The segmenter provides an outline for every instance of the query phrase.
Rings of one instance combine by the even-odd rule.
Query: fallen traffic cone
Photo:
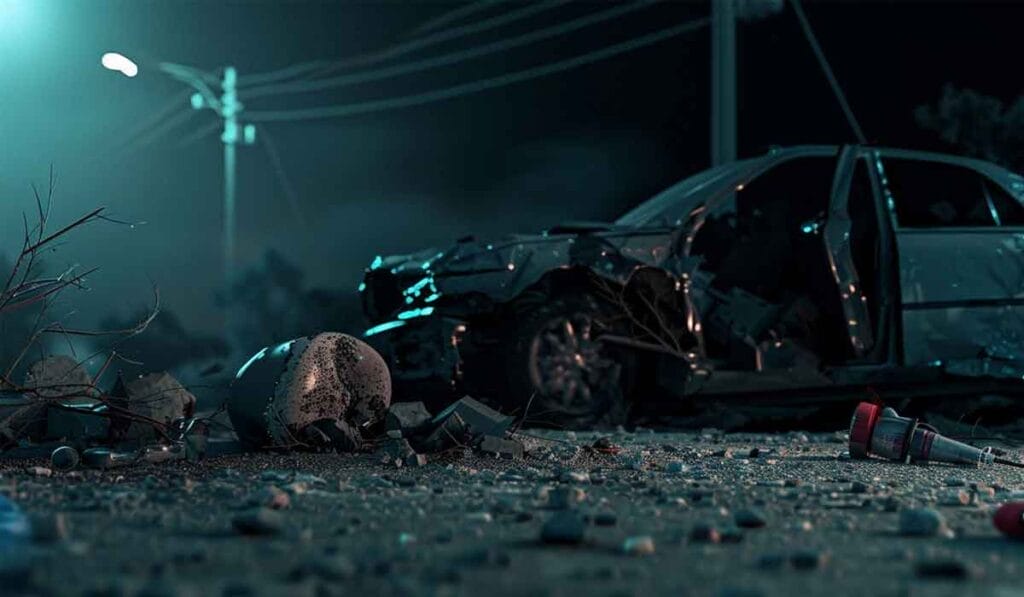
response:
[[[873,455],[893,460],[908,462],[932,461],[959,464],[983,465],[995,462],[1018,466],[1018,463],[995,458],[990,449],[981,449],[941,435],[935,429],[912,418],[899,416],[894,409],[862,401],[855,411],[850,425],[849,450],[852,458],[866,458]]]

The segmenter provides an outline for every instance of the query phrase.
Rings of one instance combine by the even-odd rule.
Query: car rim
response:
[[[580,414],[588,412],[592,407],[593,395],[601,383],[607,383],[609,374],[614,368],[614,363],[603,354],[601,342],[593,337],[593,321],[588,314],[576,314],[571,316],[555,318],[546,323],[534,337],[531,344],[529,364],[531,381],[538,394],[548,399],[549,407],[567,414]]]

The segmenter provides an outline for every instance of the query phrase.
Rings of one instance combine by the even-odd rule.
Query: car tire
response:
[[[629,354],[600,340],[601,333],[610,330],[610,310],[591,294],[549,296],[546,292],[535,292],[519,298],[514,305],[514,311],[507,323],[510,343],[506,365],[508,383],[507,406],[525,419],[526,424],[571,428],[609,427],[627,422],[628,398],[634,368]]]

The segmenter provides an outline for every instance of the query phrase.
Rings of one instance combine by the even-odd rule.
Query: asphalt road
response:
[[[1024,545],[1001,538],[990,523],[995,506],[1024,490],[1024,471],[1011,468],[969,468],[846,460],[844,434],[723,435],[708,431],[698,434],[639,433],[544,433],[545,440],[530,438],[528,458],[505,461],[461,452],[433,457],[424,467],[382,465],[380,455],[228,455],[196,464],[170,463],[107,471],[46,472],[31,469],[47,462],[0,459],[0,491],[32,515],[37,533],[30,573],[2,578],[0,594],[87,595],[737,595],[1020,595]],[[617,456],[587,449],[599,436],[622,448]]]

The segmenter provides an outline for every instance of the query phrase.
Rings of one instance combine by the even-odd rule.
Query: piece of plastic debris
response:
[[[138,461],[138,454],[135,452],[122,452],[103,447],[85,449],[81,454],[81,461],[83,466],[103,470],[131,465]]]

